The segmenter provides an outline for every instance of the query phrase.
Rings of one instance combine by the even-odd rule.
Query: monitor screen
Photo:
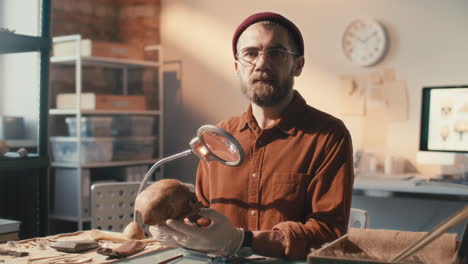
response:
[[[461,85],[459,86],[450,86],[424,87],[422,91],[421,131],[420,132],[420,150],[431,151],[454,152],[468,153],[468,85]]]

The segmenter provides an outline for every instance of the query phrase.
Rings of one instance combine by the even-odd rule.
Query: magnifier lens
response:
[[[229,162],[234,162],[240,159],[240,155],[235,145],[231,143],[228,139],[212,131],[207,131],[201,135],[203,141],[208,149],[215,155],[220,159]]]

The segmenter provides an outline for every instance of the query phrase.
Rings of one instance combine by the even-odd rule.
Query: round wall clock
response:
[[[344,32],[342,38],[342,49],[346,57],[352,62],[361,66],[371,66],[381,61],[386,54],[389,43],[389,41],[385,27],[376,20],[367,18],[360,18],[354,20],[349,23]]]

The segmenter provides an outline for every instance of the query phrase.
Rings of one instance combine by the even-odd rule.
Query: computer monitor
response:
[[[421,130],[420,131],[420,150],[425,151],[456,152],[454,153],[468,153],[468,85],[461,85],[457,86],[446,86],[424,87],[422,91]]]

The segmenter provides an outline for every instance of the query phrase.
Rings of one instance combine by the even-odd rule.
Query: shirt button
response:
[[[253,173],[252,176],[255,180],[257,177],[257,173]]]
[[[255,216],[257,215],[255,214],[257,214],[255,210],[251,210],[250,213],[250,215]]]

